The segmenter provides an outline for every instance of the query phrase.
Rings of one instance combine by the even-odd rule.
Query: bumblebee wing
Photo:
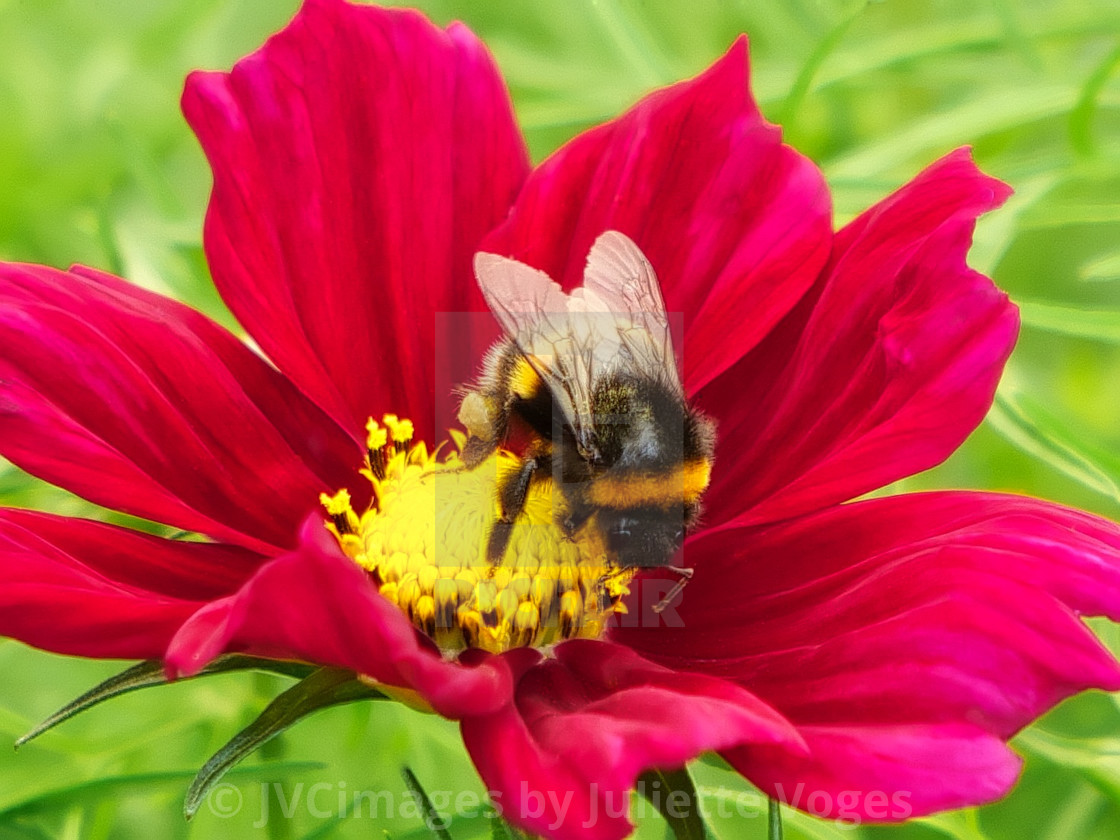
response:
[[[475,256],[474,265],[476,276],[487,304],[505,331],[547,385],[569,424],[577,434],[590,416],[591,361],[588,355],[593,346],[587,337],[580,338],[579,318],[574,323],[571,312],[572,298],[545,273],[515,260],[481,251]]]
[[[612,313],[615,317],[615,327],[624,363],[633,369],[664,382],[683,394],[675,357],[670,326],[658,280],[651,264],[635,243],[619,231],[607,231],[596,240],[589,254],[582,290],[584,296],[597,298],[599,311]]]
[[[611,370],[624,370],[661,380],[683,393],[676,366],[668,320],[656,275],[637,245],[620,232],[609,231],[598,237],[589,254],[582,287],[568,294],[546,274],[515,260],[483,252],[475,256],[475,272],[486,301],[506,332],[549,387],[578,440],[589,441],[595,428],[591,401],[596,383]]]

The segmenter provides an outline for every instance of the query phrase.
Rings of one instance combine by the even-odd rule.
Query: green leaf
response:
[[[196,775],[193,770],[144,772],[104,777],[42,792],[0,809],[0,824],[17,814],[39,810],[52,812],[63,806],[92,802],[108,797],[116,799],[131,790],[142,788],[163,786],[172,783],[180,784]],[[309,761],[275,762],[258,766],[233,769],[230,776],[247,777],[271,776],[293,773],[303,773],[322,769],[325,765],[320,762]]]
[[[1093,282],[1120,280],[1120,252],[1113,252],[1095,258],[1084,263],[1079,270],[1079,278],[1084,281]]]
[[[995,11],[1000,20],[1003,29],[1004,43],[1015,49],[1029,68],[1035,72],[1042,68],[1043,60],[1032,40],[1024,32],[1016,10],[1007,0],[989,0],[990,5]]]
[[[1023,218],[1051,192],[1062,180],[1060,174],[1050,171],[1030,178],[1018,180],[1015,184],[1015,192],[999,212],[984,216],[979,223],[977,236],[968,256],[968,264],[980,272],[990,275],[994,273],[1002,259],[1020,234]]]
[[[1100,341],[1120,345],[1120,311],[1103,309],[1083,309],[1036,301],[1017,300],[1023,325],[1071,337]]]
[[[34,825],[0,825],[0,840],[55,840],[45,830]]]
[[[67,704],[15,741],[15,749],[20,747],[67,720],[107,700],[144,688],[168,683],[163,662],[159,660],[148,660],[139,663],[106,680]],[[221,657],[193,676],[182,678],[187,680],[226,672],[251,669],[265,671],[298,678],[306,676],[314,668],[303,664],[234,654]]]
[[[698,796],[694,783],[686,768],[680,768],[675,770],[649,770],[639,776],[638,789],[659,811],[668,824],[676,840],[705,840],[709,836],[702,818]],[[678,801],[683,799],[683,807]]]
[[[963,137],[977,139],[1067,113],[1076,93],[1071,86],[1057,83],[1039,84],[1029,95],[1010,96],[1004,91],[994,91],[971,98],[961,104],[913,121],[907,128],[862,145],[859,149],[837,158],[825,167],[829,179],[850,178],[864,178],[902,166],[915,157],[927,157],[934,151],[958,144]]]
[[[1050,230],[1057,228],[1074,226],[1113,225],[1120,224],[1120,208],[1105,202],[1077,201],[1079,202],[1056,202],[1046,205],[1040,212],[1030,214],[1023,219],[1021,227],[1025,230]]]
[[[1074,739],[1046,731],[1040,727],[1032,727],[1016,736],[1014,745],[1030,759],[1041,760],[1060,768],[1067,773],[1079,772],[1096,788],[1107,795],[1113,801],[1120,799],[1120,782],[1117,775],[1117,769],[1120,764],[1120,739],[1108,737]]]
[[[610,36],[620,55],[625,59],[626,65],[643,84],[652,87],[666,84],[675,80],[672,70],[657,60],[658,52],[638,19],[630,15],[619,0],[599,0],[590,6],[597,16],[603,31]]]
[[[987,419],[993,428],[1015,446],[1089,488],[1120,504],[1120,461],[1102,451],[1098,451],[1068,431],[1039,405],[1025,395],[999,391]]]
[[[802,65],[791,89],[776,116],[775,121],[784,127],[787,132],[792,129],[792,124],[802,102],[812,86],[814,78],[827,59],[837,47],[850,27],[866,7],[866,3],[861,3],[855,11],[844,16],[820,41]]]
[[[251,723],[208,760],[195,777],[187,793],[184,804],[184,812],[188,819],[194,815],[209,792],[228,770],[266,742],[308,715],[323,708],[363,700],[384,698],[382,694],[356,678],[352,671],[322,667],[280,695]]]
[[[976,809],[967,809],[938,814],[923,818],[916,822],[957,840],[985,840],[985,835],[980,826]]]
[[[824,820],[791,808],[785,811],[784,815],[779,815],[782,831],[788,830],[791,836],[803,840],[852,840],[861,836],[853,831],[854,825],[850,822]],[[704,797],[717,803],[724,802],[733,810],[741,810],[745,804],[740,792],[706,788],[702,790]],[[771,817],[770,802],[762,793],[751,796],[751,807],[757,809],[757,815],[762,816],[761,803],[767,800],[767,837],[771,837],[769,821]],[[756,817],[752,814],[752,820]]]
[[[434,807],[430,799],[415,774],[409,767],[405,766],[402,770],[402,775],[408,788],[420,805],[425,825],[438,840],[452,840],[451,836],[447,829],[447,822]]]
[[[301,837],[300,840],[320,840],[333,834],[348,818],[347,814],[344,812],[333,818],[326,821]]]
[[[986,16],[962,18],[934,15],[911,21],[908,26],[881,32],[870,49],[866,41],[855,43],[836,53],[836,60],[823,70],[815,87],[820,90],[837,83],[869,76],[878,71],[897,67],[932,66],[946,66],[952,57],[987,50],[989,54],[1002,47],[1004,34],[998,21]],[[1051,15],[1039,7],[1033,19],[1031,38],[1036,43],[1059,42],[1100,33],[1120,26],[1120,17],[1096,9],[1085,15],[1070,7],[1056,9]]]
[[[491,840],[531,840],[529,835],[510,825],[496,815],[492,815],[489,820],[491,833]]]
[[[1110,52],[1089,77],[1075,106],[1071,111],[1069,117],[1069,131],[1071,143],[1079,155],[1088,156],[1096,150],[1092,134],[1092,122],[1100,95],[1113,72],[1120,66],[1120,43]]]
[[[490,817],[491,840],[513,840],[510,830],[504,822],[496,816]]]

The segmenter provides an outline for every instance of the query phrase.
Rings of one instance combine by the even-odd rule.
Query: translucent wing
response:
[[[656,274],[641,251],[626,235],[610,230],[598,238],[590,251],[583,286],[568,294],[546,274],[517,261],[483,252],[475,256],[475,272],[485,299],[503,327],[548,386],[578,441],[588,452],[594,451],[595,427],[591,401],[597,383],[612,373],[629,373],[659,380],[681,393],[668,321]]]
[[[673,348],[671,331],[659,282],[651,264],[633,241],[619,231],[607,231],[597,239],[590,252],[581,290],[586,298],[595,295],[616,318],[615,326],[623,346],[625,363],[646,375],[662,381],[683,395]]]

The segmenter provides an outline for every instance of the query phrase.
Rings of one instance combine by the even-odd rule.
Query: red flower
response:
[[[228,74],[193,74],[182,103],[215,171],[204,244],[222,297],[275,368],[198,312],[91,269],[3,265],[0,282],[0,453],[27,471],[104,506],[209,536],[211,544],[166,540],[99,523],[11,509],[0,512],[0,632],[56,652],[99,657],[159,657],[186,674],[227,650],[340,666],[416,692],[441,714],[458,720],[478,770],[510,820],[551,838],[623,838],[630,825],[617,810],[643,768],[676,766],[713,749],[768,793],[824,813],[892,820],[996,799],[1011,787],[1020,768],[1005,739],[1063,698],[1088,687],[1120,689],[1120,668],[1077,617],[1087,613],[1120,618],[1120,528],[1099,519],[1033,499],[953,491],[839,504],[942,461],[983,418],[1018,329],[1015,307],[964,261],[976,217],[1008,196],[1006,186],[978,172],[965,151],[953,152],[834,235],[826,186],[814,164],[783,144],[748,94],[745,40],[698,78],[652,94],[619,119],[579,136],[531,173],[504,88],[484,47],[461,25],[442,32],[416,13],[309,0],[290,26]],[[718,422],[719,442],[704,524],[685,547],[696,574],[679,609],[680,627],[650,626],[642,603],[604,640],[569,640],[546,655],[530,648],[445,660],[323,529],[319,493],[358,485],[367,417],[391,410],[414,419],[420,439],[435,443],[449,419],[437,411],[436,313],[486,310],[470,270],[477,249],[512,255],[574,286],[593,239],[610,228],[632,236],[657,268],[669,310],[684,313],[682,368],[688,393]],[[491,324],[455,355],[473,365],[497,330]]]

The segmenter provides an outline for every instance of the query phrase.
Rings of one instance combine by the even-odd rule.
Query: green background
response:
[[[981,223],[970,259],[1021,304],[1025,327],[990,417],[947,464],[892,488],[971,487],[1027,492],[1120,518],[1120,108],[1120,5],[1113,0],[838,2],[832,0],[643,2],[636,0],[420,3],[437,21],[464,20],[491,46],[505,74],[536,160],[582,129],[620,112],[646,90],[696,73],[721,54],[740,31],[752,38],[754,88],[769,119],[784,124],[788,140],[819,163],[833,188],[838,225],[953,147],[971,143],[981,167],[1014,185],[1016,197]],[[296,3],[204,0],[0,1],[0,257],[62,266],[82,261],[183,299],[233,325],[210,286],[198,239],[210,180],[205,163],[177,108],[182,79],[192,67],[225,68],[285,23]],[[99,708],[12,754],[9,743],[49,712],[123,666],[51,656],[0,640],[0,838],[431,837],[409,810],[389,820],[314,816],[302,797],[319,781],[318,808],[333,812],[339,792],[386,791],[399,806],[406,793],[398,768],[407,761],[430,791],[481,790],[452,724],[387,703],[367,703],[323,712],[291,731],[230,779],[244,799],[240,815],[220,818],[206,805],[189,825],[181,816],[181,798],[193,771],[287,684],[279,677],[237,674],[137,693]],[[1120,836],[1120,715],[1115,698],[1091,693],[1065,705],[1015,739],[1027,765],[1020,787],[1000,804],[899,826],[851,829],[787,813],[786,836],[817,838],[1111,838]],[[0,463],[0,503],[85,515],[108,515]],[[750,788],[715,764],[699,763],[694,772],[712,810]],[[263,781],[300,795],[293,818],[274,818],[258,829]],[[765,837],[765,825],[749,793],[742,801],[751,816],[711,822],[719,838]],[[486,820],[462,818],[450,826],[456,840],[490,836]],[[638,837],[661,838],[665,826],[656,815],[641,820]],[[1113,628],[1098,623],[1102,636],[1117,649]]]

